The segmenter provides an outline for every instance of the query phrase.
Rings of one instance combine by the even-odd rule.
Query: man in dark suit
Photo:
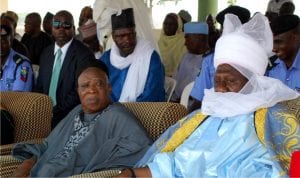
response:
[[[41,55],[39,74],[35,90],[38,92],[46,94],[50,96],[53,102],[53,110],[52,129],[76,106],[80,103],[79,97],[76,91],[76,71],[89,60],[94,58],[93,53],[82,43],[74,38],[75,30],[73,17],[70,12],[63,10],[56,13],[53,19],[52,32],[55,39],[55,44],[48,46]]]

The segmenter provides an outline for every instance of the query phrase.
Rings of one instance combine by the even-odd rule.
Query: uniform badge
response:
[[[27,81],[29,68],[25,66],[22,66],[21,68],[20,79],[24,82],[26,82]]]

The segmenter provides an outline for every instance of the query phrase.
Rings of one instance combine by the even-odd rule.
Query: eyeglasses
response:
[[[70,22],[66,21],[62,22],[58,20],[54,20],[52,26],[57,29],[61,28],[61,27],[68,30],[72,28],[73,24]]]

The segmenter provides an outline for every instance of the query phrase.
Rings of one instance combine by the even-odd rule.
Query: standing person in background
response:
[[[157,40],[155,34],[153,30],[154,29],[153,25],[152,18],[151,8],[147,6],[147,2],[139,0],[95,0],[93,7],[94,11],[93,12],[93,19],[97,24],[97,35],[101,45],[105,52],[111,48],[113,41],[112,37],[111,20],[111,15],[116,14],[120,14],[123,9],[129,8],[133,8],[136,25],[135,29],[138,36],[149,41],[154,45],[155,49],[159,54],[159,49],[157,44]]]
[[[1,69],[0,73],[1,77],[0,84],[1,89],[0,90],[1,92],[6,91],[32,91],[33,83],[33,71],[29,59],[13,50],[12,47],[12,43],[14,36],[13,30],[12,26],[2,24],[2,19],[1,22]]]
[[[286,2],[294,2],[291,0],[269,0],[267,7],[267,9],[265,13],[265,16],[267,16],[270,22],[274,19],[279,16],[280,12],[280,9],[282,5]]]
[[[166,15],[166,16],[163,23],[163,28],[159,39],[158,42],[161,58],[165,68],[165,72],[166,76],[173,76],[183,56],[187,51],[187,50],[184,44],[185,43],[184,34],[182,31],[183,26],[182,23],[181,19],[177,14],[173,13],[170,13]]]
[[[183,57],[177,71],[176,72],[173,77],[177,82],[174,92],[171,99],[174,102],[179,102],[183,90],[185,86],[194,81],[199,74],[202,69],[198,67],[202,64],[203,59],[203,55],[209,50],[208,41],[208,26],[206,23],[196,22],[189,22],[184,25],[185,41],[185,46],[187,47],[188,51]]]
[[[80,103],[78,95],[76,91],[76,77],[75,75],[78,68],[85,64],[92,58],[94,58],[93,53],[82,43],[74,38],[75,32],[74,22],[72,14],[67,11],[63,10],[56,13],[53,19],[52,29],[52,33],[55,39],[55,43],[46,48],[41,55],[41,59],[39,71],[39,77],[38,75],[35,91],[49,95],[53,102],[53,108],[52,129],[76,106]]]
[[[48,34],[49,36],[53,38],[52,33],[52,26],[53,16],[55,15],[51,14],[53,13],[47,12],[43,19],[43,28],[44,32]]]
[[[210,13],[206,18],[206,23],[207,23],[209,28],[208,41],[209,46],[212,52],[214,50],[216,42],[220,36],[221,35],[220,30],[215,27],[216,20],[215,19]]]
[[[96,59],[98,59],[101,57],[103,50],[102,46],[101,46],[97,37],[96,24],[92,19],[89,19],[85,24],[80,27],[79,28],[80,33],[83,39],[82,42],[91,49],[94,53]]]
[[[43,60],[40,56],[43,50],[48,46],[53,43],[53,41],[51,37],[41,30],[41,18],[39,14],[35,12],[28,14],[25,19],[25,32],[21,40],[22,43],[25,44],[28,49],[29,53],[29,59],[31,60],[32,64],[36,64],[39,65],[40,63],[40,59]]]
[[[78,30],[79,34],[76,35],[76,39],[80,41],[84,40],[83,39],[81,32],[79,28],[86,23],[89,19],[93,19],[93,10],[90,6],[86,6],[82,8],[79,18]]]
[[[17,34],[16,28],[18,23],[18,19],[19,19],[17,14],[13,11],[6,11],[4,14],[9,17],[13,20],[14,32],[14,38],[19,41],[21,41],[21,37],[22,38],[20,34],[18,32]]]
[[[133,8],[122,9],[122,11],[120,15],[115,14],[111,16],[112,34],[114,42],[110,50],[105,52],[100,59],[109,67],[110,77],[109,79],[112,86],[112,100],[115,101],[126,102],[157,101],[165,101],[164,82],[164,69],[159,55],[155,50],[153,44],[142,38],[136,36],[134,15]]]
[[[183,26],[182,27],[182,31],[184,31],[184,24],[190,22],[191,22],[192,18],[189,12],[185,10],[183,10],[183,9],[179,11],[178,14],[182,21]]]
[[[293,0],[269,0],[267,7],[267,8],[266,12],[269,13],[276,13],[278,15],[280,11],[281,6],[286,2],[293,2]]]
[[[278,57],[274,63],[274,67],[269,71],[267,73],[268,76],[281,80],[284,83],[291,88],[296,90],[296,91],[300,92],[300,21],[298,16],[294,15],[284,15],[278,17],[271,22],[271,28],[273,32],[273,51]]]
[[[295,6],[293,2],[285,2],[285,4],[284,2],[280,8],[279,12],[279,16],[284,15],[293,15],[295,10]]]

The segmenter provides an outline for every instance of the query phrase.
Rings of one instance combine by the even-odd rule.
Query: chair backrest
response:
[[[185,86],[184,90],[183,90],[180,100],[180,104],[184,105],[187,109],[188,106],[189,98],[191,92],[194,85],[194,81]]]
[[[175,79],[171,78],[172,77],[165,76],[165,80],[164,87],[166,93],[165,97],[167,102],[169,102],[173,93],[177,83]]]
[[[14,143],[38,138],[44,138],[48,136],[51,130],[52,108],[52,103],[50,97],[46,95],[38,93],[28,92],[1,92],[0,95],[1,101],[8,111],[12,116],[14,120],[15,130]]]
[[[127,103],[123,103],[126,107],[134,113],[141,122],[147,131],[150,137],[154,140],[155,140],[168,128],[175,123],[180,119],[188,114],[188,112],[186,108],[180,104],[179,103],[163,102],[129,102]]]

